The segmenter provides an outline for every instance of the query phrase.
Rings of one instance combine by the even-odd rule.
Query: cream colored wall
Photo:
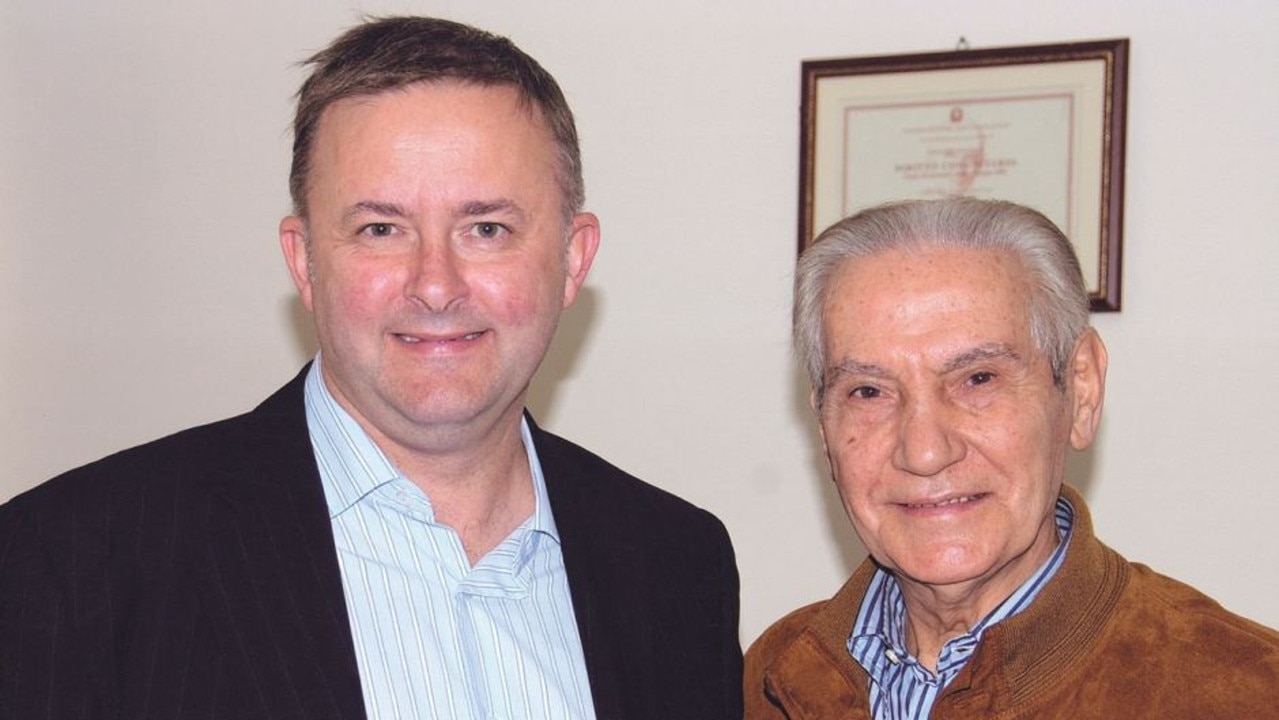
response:
[[[486,1],[367,4],[364,9],[438,13],[510,35],[557,74],[578,113],[587,167],[589,204],[604,219],[605,243],[582,304],[570,316],[531,401],[544,423],[722,516],[736,541],[743,584],[743,639],[752,640],[776,615],[832,592],[860,555],[823,474],[786,344],[796,211],[799,63],[806,58],[950,49],[963,34],[975,47],[1132,37],[1124,312],[1095,318],[1113,353],[1108,405],[1099,449],[1071,465],[1087,492],[1103,536],[1122,552],[1199,586],[1239,611],[1279,626],[1279,541],[1274,530],[1279,502],[1279,196],[1279,5],[1265,0],[1202,4],[973,0],[965,3],[772,1],[615,3]],[[0,5],[0,499],[111,450],[248,408],[295,371],[310,348],[275,243],[275,224],[286,208],[289,100],[301,74],[291,65],[359,16],[346,2],[280,1],[207,3],[10,0]]]

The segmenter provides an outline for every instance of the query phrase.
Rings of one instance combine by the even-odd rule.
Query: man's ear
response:
[[[306,223],[300,217],[288,216],[281,221],[279,227],[279,240],[286,264],[303,303],[308,311],[312,311],[312,281]]]
[[[566,274],[563,301],[563,307],[567,308],[573,303],[590,270],[600,242],[600,226],[598,218],[591,212],[578,213],[573,219],[570,228],[566,251]]]
[[[1100,421],[1104,402],[1105,381],[1108,362],[1108,356],[1103,342],[1095,330],[1089,327],[1078,341],[1064,379],[1071,386],[1073,401],[1073,411],[1070,440],[1073,448],[1083,450],[1090,446],[1095,438]]]

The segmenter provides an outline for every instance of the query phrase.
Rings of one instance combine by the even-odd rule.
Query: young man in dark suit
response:
[[[391,17],[357,26],[309,61],[314,70],[299,92],[291,180],[294,214],[280,222],[280,245],[303,302],[314,318],[321,352],[293,381],[244,416],[186,431],[67,473],[0,507],[0,717],[9,718],[660,718],[737,718],[741,712],[737,575],[728,535],[715,517],[620,471],[587,451],[538,428],[523,408],[528,386],[559,321],[587,276],[600,239],[597,218],[584,211],[578,142],[571,112],[553,78],[509,41],[454,22]]]

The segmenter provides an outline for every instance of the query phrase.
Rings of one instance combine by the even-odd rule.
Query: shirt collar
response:
[[[558,544],[560,539],[551,508],[543,471],[527,418],[521,419],[521,435],[528,459],[535,495],[535,508],[531,521],[530,530],[547,535]]]
[[[906,614],[904,602],[897,579],[881,567],[875,573],[863,599],[847,643],[850,654],[878,682],[884,681],[898,663],[917,664],[906,649],[904,637]],[[997,623],[1018,614],[1031,604],[1040,591],[1051,579],[1064,561],[1073,528],[1074,509],[1066,499],[1059,497],[1054,508],[1059,541],[1051,556],[1016,590],[996,608],[966,633],[947,642],[942,651],[938,666],[938,675],[943,684],[954,677],[970,657],[985,630]]]
[[[305,380],[304,398],[308,427],[331,519],[335,519],[383,486],[405,478],[349,413],[345,411],[328,390],[321,373],[321,356],[317,354]],[[528,458],[535,496],[534,512],[524,526],[533,532],[545,534],[559,544],[560,540],[551,509],[544,476],[528,422],[525,417],[521,422],[521,437]]]

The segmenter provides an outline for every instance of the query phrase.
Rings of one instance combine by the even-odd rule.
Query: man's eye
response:
[[[969,378],[969,384],[974,385],[984,385],[994,380],[995,376],[993,373],[984,371],[975,373]]]
[[[362,233],[376,237],[387,237],[393,234],[395,229],[393,224],[388,223],[372,223],[362,228]]]
[[[499,237],[508,232],[508,228],[499,223],[491,222],[482,222],[474,224],[473,228],[474,234],[482,238],[491,239]]]
[[[859,386],[852,389],[849,394],[850,398],[861,399],[873,399],[881,396],[880,390],[877,388],[869,386]]]

